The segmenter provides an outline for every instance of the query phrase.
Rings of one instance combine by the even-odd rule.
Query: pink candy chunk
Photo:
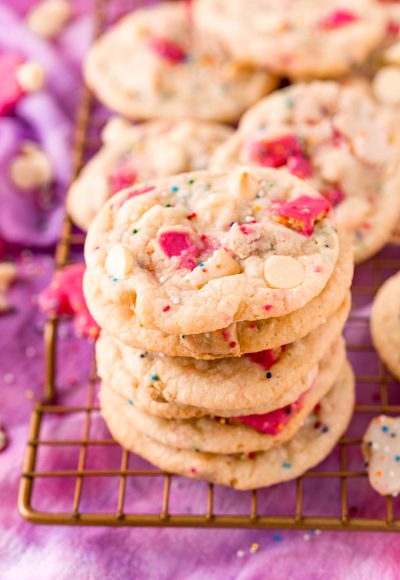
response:
[[[359,20],[359,17],[353,12],[349,10],[345,9],[338,9],[324,16],[319,22],[319,26],[327,30],[330,30],[343,27],[351,24]]]
[[[295,135],[290,134],[279,138],[267,141],[267,140],[252,142],[249,147],[249,153],[250,161],[264,167],[280,167],[286,165],[289,171],[301,178],[308,178],[312,176],[312,165],[310,160],[304,153],[299,141]]]
[[[330,204],[334,207],[340,203],[345,199],[345,195],[343,191],[340,187],[336,186],[328,189],[322,192],[323,196],[328,200]]]
[[[0,56],[0,81],[1,85],[0,94],[0,116],[4,116],[12,112],[19,101],[25,94],[17,82],[17,71],[20,65],[24,63],[24,59],[20,55],[13,53],[2,53]]]
[[[260,432],[270,435],[276,435],[281,432],[290,420],[293,414],[294,414],[300,410],[303,404],[303,395],[297,401],[280,409],[275,410],[269,413],[258,415],[240,416],[234,418],[237,420]]]
[[[180,256],[184,254],[187,256],[196,256],[200,253],[198,249],[192,242],[189,235],[183,232],[175,231],[161,233],[158,239],[158,243],[165,254],[169,257]]]
[[[247,355],[243,355],[248,358],[253,362],[261,366],[264,370],[268,371],[277,361],[277,357],[275,351],[272,349],[268,349],[259,352],[246,354]]]
[[[85,270],[84,264],[75,264],[67,266],[56,272],[51,283],[39,296],[39,306],[42,311],[48,314],[63,316],[72,316],[74,319],[74,325],[78,334],[93,338],[97,337],[99,333],[99,328],[88,310],[83,293],[82,284],[83,275]]]
[[[271,208],[272,215],[277,217],[277,221],[293,229],[306,236],[312,235],[315,222],[323,218],[331,211],[332,207],[330,203],[322,197],[312,197],[304,195],[289,202],[283,201],[274,202]]]
[[[133,166],[131,160],[125,159],[116,165],[113,170],[109,175],[110,184],[111,186],[112,194],[114,194],[121,190],[134,184],[137,178],[137,171]]]
[[[186,53],[182,47],[177,43],[167,38],[159,37],[153,37],[149,42],[150,48],[161,58],[167,61],[172,64],[178,64],[184,62],[186,59]]]

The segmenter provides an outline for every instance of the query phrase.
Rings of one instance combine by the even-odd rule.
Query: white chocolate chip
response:
[[[378,71],[372,83],[373,92],[376,98],[382,103],[388,105],[395,105],[400,104],[400,67],[391,65],[393,66],[387,66]]]
[[[258,182],[251,174],[249,168],[245,167],[237,167],[232,173],[228,187],[229,190],[233,196],[245,199],[254,199],[260,187]]]
[[[31,31],[43,38],[52,39],[58,35],[71,17],[72,13],[71,5],[68,0],[44,0],[33,7],[29,12],[27,16],[27,24]]]
[[[105,263],[105,268],[108,274],[114,278],[121,279],[125,277],[132,271],[133,263],[133,257],[131,253],[127,247],[122,244],[117,244],[112,247],[108,253]]]
[[[11,161],[10,168],[10,177],[15,186],[24,191],[30,191],[47,186],[53,181],[53,172],[51,164],[48,158],[41,148],[35,144],[26,142],[21,148],[21,153]]]
[[[187,282],[194,287],[202,287],[210,280],[232,275],[239,274],[242,270],[240,264],[224,249],[217,249],[211,257],[200,266],[199,264],[192,272],[184,277]]]
[[[384,61],[387,65],[388,64],[400,65],[400,42],[397,42],[384,51],[383,56]]]
[[[103,129],[101,133],[101,138],[104,143],[110,143],[118,141],[120,139],[125,137],[132,127],[132,125],[126,120],[121,117],[116,116],[110,119],[106,124]]]
[[[16,74],[16,78],[18,83],[22,90],[27,93],[34,92],[38,91],[42,89],[45,81],[45,73],[42,67],[39,63],[33,62],[26,62],[18,67]]]
[[[291,256],[276,256],[272,255],[266,261],[264,267],[264,276],[267,283],[271,288],[286,289],[293,288],[302,284],[304,277],[304,269],[301,263]]]

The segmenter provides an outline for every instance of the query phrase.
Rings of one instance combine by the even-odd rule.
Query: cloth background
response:
[[[12,119],[0,119],[0,238],[4,256],[18,263],[18,277],[9,294],[14,310],[0,317],[0,421],[7,436],[8,446],[0,454],[0,580],[108,579],[146,578],[153,579],[232,579],[364,579],[397,580],[400,576],[400,536],[395,534],[338,533],[311,531],[158,529],[57,527],[37,526],[24,521],[17,511],[17,494],[32,402],[40,396],[43,382],[42,316],[37,309],[37,294],[51,279],[53,267],[51,244],[56,240],[62,218],[62,198],[70,171],[70,147],[79,81],[79,65],[90,41],[91,29],[91,2],[74,1],[74,20],[57,41],[50,44],[33,36],[24,26],[23,19],[30,2],[23,0],[1,0],[0,5],[0,50],[15,50],[42,63],[50,79],[44,92],[24,98]],[[8,165],[21,140],[28,138],[39,141],[51,158],[57,178],[54,202],[44,213],[34,200],[15,191],[8,178]],[[78,401],[83,395],[82,385],[86,381],[92,346],[75,336],[67,324],[60,339],[60,350],[63,362],[58,386],[62,396]],[[42,507],[48,508],[70,494],[69,484],[62,482],[53,488],[37,489]],[[203,510],[197,484],[189,483],[183,490],[181,501],[198,511]],[[105,506],[111,495],[111,485],[89,487],[88,502],[101,499]],[[360,493],[360,510],[375,510],[380,499],[368,490]],[[65,466],[76,465],[76,456],[54,456],[54,450],[43,459],[51,466],[61,461]],[[284,508],[286,500],[285,490],[265,493]],[[67,426],[56,417],[48,428],[55,437]],[[224,507],[234,509],[239,496],[227,493]],[[319,496],[316,486],[313,500],[317,507],[331,499]],[[152,502],[150,485],[142,507]],[[82,426],[71,419],[68,428],[80,430]],[[105,430],[99,419],[95,424],[96,429]],[[259,547],[254,554],[248,550],[255,543]]]

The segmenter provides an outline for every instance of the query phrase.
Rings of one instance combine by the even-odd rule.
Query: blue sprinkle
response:
[[[171,192],[175,192],[179,191],[179,187],[177,186],[171,186],[170,188]]]
[[[117,282],[118,282],[118,278],[114,277],[112,280],[114,283]]]
[[[285,461],[285,462],[282,463],[282,467],[286,469],[290,469],[292,467],[291,463]]]
[[[160,379],[159,378],[157,375],[152,375],[151,378],[152,381],[156,381]]]
[[[278,542],[282,541],[282,536],[278,534],[276,534],[273,536],[273,540],[276,542]]]
[[[329,427],[325,425],[324,427],[323,425],[322,432],[323,433],[325,433],[329,431]]]
[[[272,372],[268,371],[265,376],[266,376],[267,380],[268,379],[272,378]]]
[[[199,262],[198,267],[204,267],[204,263],[200,263]]]
[[[134,406],[134,404],[132,400],[133,399],[128,399],[128,403],[133,406]]]
[[[389,431],[389,427],[387,425],[383,425],[382,427],[382,431],[386,433],[387,432]]]
[[[396,455],[395,458],[396,462],[400,462],[400,455]]]

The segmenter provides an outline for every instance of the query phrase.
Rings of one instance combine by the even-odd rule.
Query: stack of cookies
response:
[[[349,311],[353,261],[351,241],[339,236],[331,217],[331,205],[312,186],[283,170],[242,166],[223,172],[198,171],[143,182],[114,195],[100,211],[89,228],[85,249],[87,267],[84,283],[86,302],[103,332],[97,343],[97,364],[101,382],[101,409],[111,433],[120,444],[165,470],[242,489],[260,488],[297,477],[326,457],[346,429],[354,407],[354,379],[346,358],[342,330]]]

